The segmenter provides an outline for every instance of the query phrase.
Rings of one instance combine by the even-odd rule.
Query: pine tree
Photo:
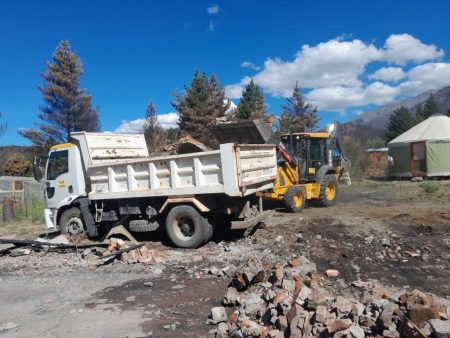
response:
[[[424,102],[423,107],[421,104],[419,107],[416,115],[417,121],[417,123],[421,122],[425,120],[434,114],[439,113],[440,113],[439,105],[438,104],[433,94],[430,94],[430,95],[426,101]]]
[[[391,141],[398,136],[411,128],[416,124],[414,118],[408,109],[403,106],[395,110],[391,115],[388,122],[387,127],[385,134],[387,142]]]
[[[235,116],[238,119],[252,119],[259,118],[263,117],[266,113],[267,108],[264,100],[264,96],[259,86],[252,80],[245,88],[242,93],[242,96],[239,103],[237,107],[237,112]]]
[[[317,129],[320,119],[317,115],[317,107],[312,105],[311,103],[306,103],[301,92],[301,88],[297,81],[293,89],[292,97],[287,98],[286,104],[281,106],[283,110],[278,120],[279,124],[279,133],[283,134],[293,132],[308,132]]]
[[[147,145],[150,154],[155,151],[159,149],[165,142],[166,136],[164,130],[158,122],[155,108],[154,103],[151,101],[148,105],[146,112],[145,120],[143,127],[143,132]]]
[[[78,56],[70,50],[70,46],[69,41],[65,40],[60,42],[53,55],[53,63],[48,63],[46,72],[41,75],[44,81],[43,85],[38,87],[43,96],[44,104],[38,108],[42,111],[38,116],[42,123],[37,124],[37,129],[28,129],[18,132],[24,137],[31,141],[34,145],[44,151],[51,145],[59,142],[63,143],[69,141],[70,137],[70,132],[77,131],[98,131],[100,127],[98,113],[98,109],[92,109],[92,99],[86,90],[80,89],[80,78],[83,74],[83,70],[81,62]]]
[[[180,116],[178,124],[180,129],[181,136],[189,135],[209,147],[214,148],[219,145],[208,125],[216,118],[224,116],[226,111],[229,107],[229,103],[224,105],[225,92],[224,89],[220,84],[214,74],[209,79],[205,72],[201,74],[196,70],[194,76],[189,86],[184,85],[184,95],[174,94],[174,100],[171,101],[172,106],[178,111]]]
[[[0,136],[2,136],[6,130],[7,125],[6,123],[2,124],[4,123],[0,123]],[[2,114],[0,111],[0,116],[1,118]]]

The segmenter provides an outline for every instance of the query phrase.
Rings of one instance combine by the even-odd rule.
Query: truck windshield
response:
[[[47,180],[55,180],[58,176],[67,172],[68,172],[68,150],[60,150],[62,151],[58,151],[51,153],[48,164],[47,175]]]

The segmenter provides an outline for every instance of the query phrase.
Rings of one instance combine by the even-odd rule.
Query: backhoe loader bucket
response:
[[[228,143],[251,144],[265,144],[270,138],[272,133],[273,121],[273,116],[270,117],[251,120],[247,120],[235,122],[220,122],[212,126],[215,135],[219,143]]]

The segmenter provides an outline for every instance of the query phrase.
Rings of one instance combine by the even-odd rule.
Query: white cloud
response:
[[[364,106],[370,104],[384,104],[392,101],[399,93],[399,89],[379,82],[375,82],[366,87],[361,86],[357,87],[346,87],[342,86],[332,87],[327,87],[315,89],[308,93],[307,97],[313,104],[318,105],[321,110],[337,111],[343,114],[346,108],[353,107]]]
[[[345,41],[341,41],[334,39],[327,42],[321,43],[314,47],[305,44],[298,53],[293,61],[284,61],[278,58],[272,59],[270,58],[265,61],[263,70],[252,77],[264,90],[276,96],[282,96],[286,97],[291,94],[293,84],[298,80],[303,87],[310,88],[345,85],[350,86],[357,86],[361,83],[358,77],[364,72],[364,68],[366,64],[379,58],[380,54],[374,45],[366,45],[361,40]]]
[[[211,20],[209,23],[207,30],[208,31],[212,32],[215,31],[215,26],[213,21]]]
[[[212,5],[207,8],[208,15],[209,14],[211,15],[219,13],[220,9],[218,5]]]
[[[226,86],[225,87],[225,97],[226,97],[230,99],[238,99],[242,96],[242,92],[244,89],[244,84],[240,83],[236,84],[234,84]]]
[[[177,128],[178,127],[177,122],[179,121],[179,117],[178,113],[173,112],[169,112],[171,113],[157,115],[157,117],[158,121],[162,128],[167,129],[173,128]]]
[[[145,119],[136,119],[131,121],[123,120],[118,128],[113,132],[124,134],[135,134],[142,133],[143,126]],[[174,128],[178,127],[177,123],[179,119],[179,114],[172,112],[170,113],[157,115],[157,119],[162,128],[167,129]]]
[[[374,73],[370,75],[369,76],[370,79],[388,81],[398,81],[406,77],[406,75],[402,68],[398,67],[383,67],[379,69]]]
[[[442,58],[444,54],[443,50],[433,45],[427,45],[410,35],[406,34],[391,34],[381,48],[357,39],[345,41],[340,37],[320,43],[315,46],[303,45],[292,60],[283,60],[279,58],[268,58],[264,63],[263,69],[251,77],[265,92],[277,97],[287,97],[291,95],[293,86],[297,80],[302,87],[306,89],[306,98],[313,101],[322,110],[329,110],[343,112],[348,108],[376,104],[383,104],[394,101],[398,96],[413,95],[430,89],[437,88],[450,84],[449,63],[429,63],[418,65],[406,73],[401,67],[390,67],[386,64],[393,63],[400,65],[410,62],[419,63]],[[238,82],[225,87],[227,98],[240,98],[243,89],[250,79],[247,75]],[[385,64],[372,74],[366,74],[366,66],[374,62]],[[390,85],[383,82],[401,82],[396,85]],[[248,61],[240,66],[251,66]]]
[[[419,40],[408,34],[391,34],[386,41],[383,48],[383,54],[384,52],[383,60],[400,65],[405,65],[409,60],[417,63],[428,61],[441,59],[444,55],[444,51],[442,49],[438,50],[435,45],[428,45],[424,44]]]
[[[241,64],[241,68],[249,68],[255,70],[256,70],[256,71],[261,69],[261,67],[254,64],[254,63],[247,61],[245,61]]]

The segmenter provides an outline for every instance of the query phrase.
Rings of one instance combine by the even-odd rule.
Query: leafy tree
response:
[[[143,127],[143,133],[146,140],[147,146],[150,154],[155,151],[159,149],[165,142],[166,137],[164,129],[162,128],[157,119],[154,103],[150,102],[148,105],[146,112],[146,115]]]
[[[178,136],[180,132],[179,128],[170,128],[166,130],[166,139],[168,143],[173,143],[177,141],[178,137]]]
[[[387,128],[385,134],[386,139],[388,142],[390,141],[411,128],[416,124],[414,118],[409,110],[405,106],[401,106],[392,113],[387,124]]]
[[[1,137],[4,133],[6,129],[7,125],[6,123],[2,124],[0,122],[0,135]],[[1,118],[2,114],[0,111],[0,116]]]
[[[38,108],[42,111],[38,116],[41,121],[35,130],[31,128],[18,132],[24,137],[31,141],[34,145],[45,151],[53,144],[59,142],[63,143],[69,141],[70,137],[70,132],[77,131],[98,131],[100,128],[98,113],[98,108],[92,109],[92,99],[85,89],[79,89],[80,83],[80,78],[83,73],[82,65],[78,56],[70,50],[70,46],[69,41],[65,40],[60,42],[53,54],[53,63],[47,63],[47,71],[41,75],[44,81],[43,85],[38,87],[43,96],[44,104]]]
[[[242,92],[242,96],[239,103],[237,107],[237,112],[235,116],[238,119],[252,119],[259,118],[263,117],[266,113],[267,108],[264,100],[264,96],[259,86],[252,80],[249,83]]]
[[[294,85],[292,96],[288,98],[286,104],[281,106],[283,110],[278,120],[279,124],[279,133],[302,132],[313,131],[319,126],[317,125],[320,120],[317,115],[317,107],[312,105],[311,103],[306,103],[303,96],[298,82]]]
[[[171,101],[172,106],[178,111],[180,116],[178,124],[180,129],[181,136],[189,135],[211,148],[217,147],[218,143],[213,134],[210,130],[209,125],[216,118],[224,116],[226,111],[229,107],[229,103],[224,105],[225,91],[213,74],[209,79],[205,72],[201,74],[196,70],[194,76],[189,86],[184,85],[184,95],[174,94],[174,100]]]
[[[434,114],[439,113],[440,113],[440,110],[437,102],[433,94],[430,94],[430,95],[427,100],[422,104],[424,105],[419,105],[416,116],[417,120],[417,123],[421,122],[425,120]]]
[[[30,161],[26,159],[23,155],[19,154],[12,154],[6,161],[4,167],[4,174],[8,176],[25,176],[30,172],[32,165]]]

